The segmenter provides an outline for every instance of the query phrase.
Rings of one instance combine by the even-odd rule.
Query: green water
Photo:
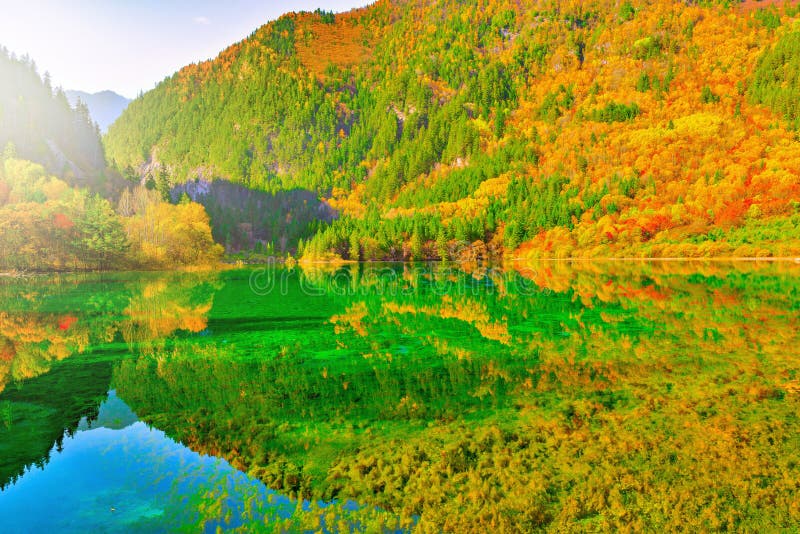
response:
[[[607,531],[619,529],[782,530],[800,524],[800,265],[789,263],[548,263],[507,269],[491,268],[465,270],[443,265],[361,265],[332,270],[268,268],[207,273],[84,275],[0,280],[0,532],[107,531],[379,531]]]

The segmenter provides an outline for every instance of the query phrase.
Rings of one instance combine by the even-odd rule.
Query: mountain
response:
[[[301,253],[308,258],[380,259],[518,257],[800,256],[800,143],[797,139],[800,113],[800,20],[794,3],[708,1],[704,2],[619,0],[559,3],[543,0],[409,0],[400,2],[382,1],[350,13],[292,13],[265,25],[212,60],[185,67],[131,104],[104,138],[109,158],[130,175],[148,177],[166,191],[192,179],[219,179],[270,192],[303,189],[317,194],[341,216],[328,224],[310,225]]]
[[[65,93],[70,103],[75,106],[79,100],[87,106],[91,117],[99,125],[101,132],[106,132],[108,128],[122,113],[128,105],[130,100],[112,91],[104,91],[92,94],[81,91],[73,90],[67,90]]]

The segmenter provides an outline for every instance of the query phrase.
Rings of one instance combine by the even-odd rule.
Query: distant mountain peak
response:
[[[90,93],[77,90],[68,90],[64,92],[73,107],[79,99],[86,105],[93,120],[97,122],[102,132],[106,132],[108,128],[122,113],[130,102],[129,99],[110,90],[106,90],[95,93]]]

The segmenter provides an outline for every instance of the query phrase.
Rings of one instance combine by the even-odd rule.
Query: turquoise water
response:
[[[267,489],[264,485],[231,467],[225,460],[199,454],[167,437],[163,432],[140,422],[112,390],[106,401],[101,404],[98,417],[89,424],[84,418],[74,435],[64,440],[59,450],[54,447],[46,468],[32,467],[14,484],[3,491],[0,500],[0,532],[172,532],[180,529],[213,532],[219,527],[234,528],[253,520],[274,517],[290,518],[296,506],[295,502]],[[199,508],[216,510],[210,514],[200,514]]]

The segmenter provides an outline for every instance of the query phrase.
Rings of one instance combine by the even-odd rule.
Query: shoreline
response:
[[[407,264],[432,262],[457,264],[458,263],[492,263],[515,262],[616,262],[740,262],[775,262],[800,263],[800,257],[713,257],[576,257],[558,258],[554,257],[540,258],[525,258],[519,257],[503,259],[499,261],[471,261],[443,260],[435,258],[416,260],[368,260],[364,261],[346,260],[298,260],[297,265],[344,265],[382,263],[403,263]]]
[[[704,263],[712,262],[721,263],[779,263],[800,264],[800,257],[674,257],[670,258],[648,257],[643,258],[635,257],[592,257],[548,258],[518,258],[507,258],[500,261],[471,261],[467,262],[451,260],[443,261],[439,259],[425,259],[413,261],[403,260],[369,260],[365,261],[345,260],[317,260],[295,261],[297,266],[334,266],[380,264],[412,264],[419,263],[472,264],[476,263],[501,264],[505,263],[518,264],[543,262],[550,263],[588,263],[592,262],[605,263]],[[105,274],[139,272],[143,273],[154,272],[217,272],[269,265],[269,261],[261,263],[245,263],[241,267],[231,263],[222,263],[218,266],[188,267],[173,269],[149,269],[143,270],[131,269],[109,270],[64,270],[16,272],[11,271],[7,272],[0,271],[0,278],[21,278],[45,275],[64,274]],[[281,265],[288,266],[286,261],[278,261]]]
[[[635,262],[639,261],[644,262],[699,262],[709,261],[728,262],[783,262],[800,263],[800,257],[735,257],[711,256],[709,257],[600,257],[581,257],[559,258],[512,258],[507,261],[518,262],[528,262],[545,261],[558,262],[562,261],[567,262],[573,262],[577,261],[584,262],[595,261],[618,262]]]

